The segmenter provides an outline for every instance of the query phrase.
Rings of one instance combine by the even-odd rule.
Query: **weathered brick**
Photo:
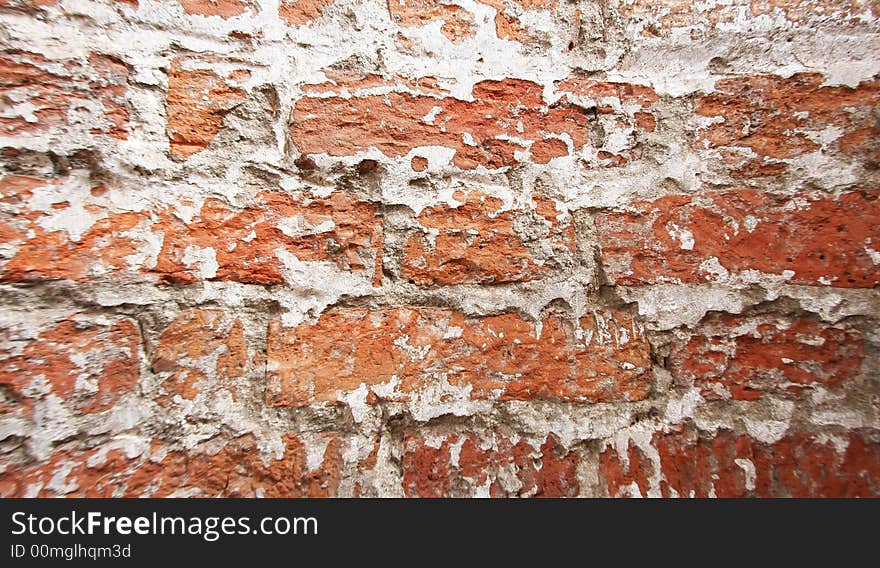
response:
[[[279,4],[278,13],[279,17],[289,25],[304,25],[314,21],[322,14],[325,8],[332,4],[333,0],[282,0]]]
[[[228,77],[221,77],[213,69],[203,67],[211,62],[187,57],[178,57],[171,61],[168,73],[168,89],[166,101],[170,152],[173,158],[185,159],[205,149],[220,130],[227,114],[245,99],[245,93],[240,87],[241,82],[249,76],[246,70],[233,71]]]
[[[595,108],[597,124],[605,134],[601,141],[593,151],[593,155],[584,160],[586,167],[612,167],[621,166],[640,157],[639,144],[643,133],[655,131],[657,119],[653,113],[653,106],[659,99],[658,94],[650,87],[626,83],[601,81],[584,78],[575,77],[557,83],[557,88],[567,96],[590,108]],[[613,148],[605,149],[606,143],[612,136],[614,140]]]
[[[134,390],[139,380],[141,336],[137,325],[129,318],[77,313],[59,321],[30,338],[7,332],[0,333],[0,384],[11,398],[10,402],[0,404],[0,413],[30,415],[35,401],[54,396],[68,405],[70,410],[80,413],[102,412],[113,406],[120,398]]]
[[[48,180],[25,176],[8,176],[0,180],[0,235],[5,246],[0,255],[5,261],[0,268],[0,280],[7,282],[30,282],[59,279],[80,280],[126,269],[129,265],[127,258],[136,253],[141,243],[127,233],[146,222],[142,216],[134,212],[116,213],[107,212],[80,235],[73,236],[64,229],[51,230],[52,221],[59,214],[64,214],[69,205],[68,201],[57,201],[42,210],[30,208],[35,192],[56,190],[69,180],[61,178]]]
[[[50,7],[58,4],[61,0],[0,0],[0,6],[7,8],[35,9],[45,7]]]
[[[496,15],[494,19],[496,33],[499,38],[523,42],[528,42],[534,39],[528,28],[519,17],[526,11],[547,11],[554,10],[558,5],[557,0],[477,0],[480,2],[496,9]]]
[[[367,401],[390,400],[405,401],[428,396],[446,383],[474,399],[520,400],[541,399],[584,402],[640,400],[649,395],[651,379],[649,346],[639,324],[623,312],[600,311],[576,321],[552,314],[537,324],[514,314],[469,319],[459,312],[438,308],[399,308],[372,310],[353,308],[327,310],[315,323],[306,322],[292,328],[285,328],[278,317],[269,324],[267,401],[275,406],[302,406],[319,402],[340,402],[363,385],[370,391]]]
[[[428,168],[429,164],[428,160],[421,156],[414,156],[411,161],[411,166],[413,170],[419,172],[424,171]]]
[[[625,210],[602,212],[596,215],[605,272],[614,283],[633,286],[663,282],[690,283],[721,281],[727,278],[759,273],[785,277],[790,283],[851,288],[871,288],[880,283],[880,265],[874,260],[876,228],[880,222],[880,202],[876,191],[849,192],[836,197],[809,194],[794,198],[767,194],[753,189],[702,193],[698,196],[674,195],[634,203]]]
[[[278,251],[295,255],[299,261],[333,261],[345,270],[369,270],[376,280],[381,277],[382,226],[374,206],[342,192],[335,192],[325,200],[306,194],[291,195],[279,192],[263,192],[257,196],[252,205],[239,209],[213,198],[207,199],[196,216],[188,223],[170,212],[164,213],[153,230],[164,235],[163,246],[154,269],[164,282],[189,283],[202,279],[224,280],[258,284],[280,284],[285,282],[283,261]]]
[[[0,0],[0,316],[0,496],[181,496],[589,496],[598,495],[865,496],[878,494],[877,336],[880,204],[880,79],[871,50],[880,36],[880,0],[571,0],[277,0]]]
[[[677,342],[670,356],[670,369],[678,380],[692,381],[706,399],[756,400],[767,394],[786,394],[797,396],[814,386],[835,387],[859,374],[863,358],[863,338],[859,332],[822,324],[806,319],[793,319],[774,316],[753,317],[723,316],[702,324],[688,340]]]
[[[392,20],[397,24],[404,27],[419,27],[427,25],[434,21],[442,21],[440,30],[451,42],[473,35],[475,27],[473,14],[461,7],[453,4],[447,4],[434,0],[387,0],[388,9]]]
[[[566,450],[552,434],[535,444],[515,435],[508,435],[499,431],[457,433],[437,431],[423,431],[406,435],[404,439],[404,452],[402,461],[404,492],[407,497],[439,498],[446,497],[468,497],[478,495],[497,497],[545,497],[552,498],[577,496],[580,488],[577,473],[580,456],[578,452]]]
[[[48,459],[28,464],[0,463],[0,495],[4,498],[39,497],[111,497],[134,494],[125,492],[122,480],[131,475],[130,471],[140,465],[140,459],[126,457],[125,452],[118,449],[112,449],[106,452],[95,450],[59,450]],[[142,467],[146,475],[131,484],[145,486],[151,483],[160,484],[159,475],[168,480],[180,474],[184,468],[161,467],[157,464],[144,463]]]
[[[638,0],[623,0],[617,8],[618,13],[631,25],[641,23],[642,36],[663,36],[668,35],[670,29],[686,27],[702,24],[716,25],[720,22],[726,22],[732,19],[725,11],[717,8],[707,10],[696,6],[692,2],[681,0],[662,0],[658,1]]]
[[[880,147],[876,143],[880,130],[875,115],[880,105],[880,81],[866,81],[853,88],[845,86],[821,86],[826,77],[815,73],[800,73],[787,78],[770,75],[725,79],[715,82],[715,92],[699,98],[696,109],[697,114],[719,120],[698,131],[697,146],[723,150],[725,160],[742,176],[777,174],[788,167],[780,161],[818,151],[861,158],[875,165],[880,163]],[[836,129],[835,137],[829,142],[818,141],[825,129]]]
[[[192,401],[200,394],[226,388],[235,395],[233,379],[244,377],[247,370],[249,355],[242,322],[239,318],[228,316],[219,310],[193,309],[181,313],[161,334],[153,355],[152,370],[165,376],[162,385],[163,392],[157,400],[166,405],[176,397]]]
[[[652,106],[660,99],[652,89],[642,86],[574,78],[556,84],[562,98],[549,107],[543,102],[543,86],[523,80],[482,81],[473,87],[473,102],[443,96],[434,78],[383,80],[374,75],[346,77],[334,72],[331,83],[303,86],[307,95],[322,93],[321,97],[306,96],[296,102],[290,130],[291,139],[301,153],[347,156],[375,147],[389,157],[402,156],[419,147],[437,145],[454,149],[453,164],[463,169],[473,169],[480,165],[490,168],[498,168],[526,161],[543,164],[556,157],[567,156],[574,151],[588,167],[616,166],[637,158],[640,133],[654,131],[656,124]],[[369,89],[381,87],[384,92],[378,95]],[[329,130],[336,132],[332,139],[323,135]],[[572,150],[563,138],[571,139]]]
[[[117,212],[107,209],[106,188],[96,185],[83,208],[96,219],[80,234],[72,234],[64,228],[50,229],[70,205],[63,201],[33,210],[34,194],[41,191],[40,204],[71,180],[65,179],[46,180],[22,176],[10,176],[0,181],[0,234],[7,248],[0,250],[0,282],[34,282],[62,279],[80,281],[101,277],[136,280],[152,275],[164,283],[187,284],[202,280],[218,280],[260,284],[285,283],[283,254],[291,254],[301,261],[333,261],[343,270],[366,271],[377,281],[381,276],[382,227],[374,205],[338,191],[326,198],[278,192],[261,192],[246,207],[236,208],[217,198],[207,198],[199,208],[182,198],[178,203],[152,210]],[[192,215],[184,218],[178,211],[178,205],[191,209]],[[157,247],[156,243],[162,244],[155,256],[144,253]]]
[[[343,471],[343,440],[336,434],[323,435],[320,464],[312,470],[309,466],[307,445],[298,436],[288,435],[283,438],[283,455],[279,458],[262,456],[253,435],[248,435],[228,441],[221,445],[207,443],[190,451],[169,450],[164,444],[154,442],[153,449],[131,459],[120,449],[71,450],[59,452],[46,462],[22,467],[8,463],[0,475],[0,487],[3,497],[39,496],[44,497],[157,497],[180,496],[225,497],[335,497]]]
[[[242,15],[249,10],[257,11],[256,4],[251,0],[179,0],[185,12],[189,14],[209,17],[216,16],[226,19]]]
[[[717,497],[832,497],[843,498],[880,496],[880,444],[856,431],[837,437],[825,437],[804,433],[793,433],[772,444],[762,443],[747,436],[721,430],[715,435],[683,431],[656,434],[650,444],[658,457],[654,459],[632,442],[624,449],[626,456],[620,456],[615,448],[608,448],[600,457],[600,474],[612,496]]]
[[[618,107],[628,107],[632,112],[645,111],[660,99],[657,93],[651,88],[646,86],[626,83],[601,81],[585,78],[571,78],[557,84],[557,88],[565,92],[569,92],[592,99],[597,105],[597,112],[603,114],[610,114],[615,112]]]
[[[128,67],[119,59],[105,54],[91,53],[87,59],[50,60],[39,54],[13,50],[0,52],[0,98],[5,108],[0,120],[0,131],[7,136],[22,134],[40,135],[65,128],[96,135],[104,135],[117,139],[127,139],[129,130],[129,114],[125,98],[128,78]]]
[[[558,210],[552,200],[537,195],[535,209],[502,210],[502,202],[478,192],[458,194],[463,203],[455,207],[441,206],[427,208],[417,217],[421,229],[412,235],[405,245],[401,276],[420,285],[482,284],[527,281],[540,277],[547,268],[546,262],[554,263],[575,252],[574,231],[570,218]],[[529,227],[517,229],[518,223]],[[537,237],[532,229],[542,236]]]
[[[563,155],[558,138],[568,136],[576,152],[592,144],[590,137],[591,113],[586,108],[568,103],[565,98],[548,107],[543,100],[543,87],[530,81],[508,79],[500,81],[482,81],[473,87],[473,102],[424,94],[415,95],[398,88],[382,95],[304,97],[296,101],[290,131],[292,142],[302,154],[328,154],[332,156],[350,156],[374,147],[389,157],[404,156],[415,148],[437,145],[454,149],[453,163],[463,169],[473,169],[480,165],[490,168],[510,166],[527,159],[526,151],[535,145],[536,162],[545,162],[552,157],[569,154],[568,145]],[[616,107],[607,120],[627,122],[629,110]],[[635,124],[622,125],[625,137],[633,132]],[[328,131],[334,131],[334,137],[325,136]]]
[[[477,27],[474,13],[458,5],[445,3],[441,0],[388,0],[388,10],[393,21],[399,26],[412,28],[426,26],[436,21],[441,21],[440,32],[452,42],[475,36]],[[496,10],[494,21],[496,35],[500,38],[513,41],[528,42],[534,39],[528,28],[520,18],[525,11],[552,11],[558,6],[557,0],[476,0]]]
[[[61,0],[0,0],[0,7],[28,11],[56,6],[60,4]],[[111,3],[120,4],[127,4],[136,8],[138,5],[138,0],[110,0]]]

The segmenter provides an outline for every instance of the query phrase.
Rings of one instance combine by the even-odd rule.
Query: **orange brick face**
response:
[[[500,211],[501,203],[496,199],[478,194],[464,196],[465,202],[457,207],[432,207],[422,212],[418,219],[421,230],[411,236],[405,244],[402,277],[420,285],[482,284],[526,281],[540,277],[545,271],[543,259],[537,259],[528,245],[538,245],[537,240],[549,247],[546,251],[552,262],[558,262],[575,252],[574,233],[570,218],[539,197],[537,210],[516,210]],[[538,231],[544,235],[539,239],[516,230],[515,225],[520,222],[538,226]]]
[[[168,138],[172,158],[185,159],[204,150],[211,142],[223,126],[223,120],[230,111],[245,98],[244,92],[232,83],[247,77],[247,71],[239,71],[226,78],[220,76],[210,69],[200,69],[196,67],[200,62],[191,58],[176,58],[171,63],[168,73],[168,93],[166,101],[168,117]]]
[[[278,14],[280,18],[290,25],[304,25],[314,21],[320,16],[326,7],[332,3],[332,0],[281,0],[278,10]]]
[[[196,61],[184,58],[176,58],[170,64],[167,99],[168,129],[171,155],[176,158],[185,159],[205,149],[221,128],[225,117],[233,107],[245,100],[243,91],[209,69],[188,69],[187,65],[196,65]]]
[[[452,42],[474,34],[474,18],[467,10],[455,5],[444,4],[431,0],[388,0],[388,8],[391,18],[396,24],[406,27],[415,27],[427,25],[434,21],[442,22],[440,30],[442,34]]]
[[[880,283],[880,268],[870,253],[880,215],[876,191],[848,192],[837,198],[806,195],[796,200],[772,196],[754,189],[707,193],[701,197],[669,196],[649,202],[634,203],[629,211],[599,213],[597,218],[605,270],[616,284],[638,285],[662,282],[698,283],[716,281],[751,271],[783,277],[792,283],[850,288],[870,288]]]
[[[759,76],[721,80],[714,85],[716,91],[698,100],[696,111],[698,115],[721,120],[699,130],[697,146],[725,150],[729,160],[738,165],[745,162],[737,171],[744,176],[750,171],[779,173],[788,167],[779,161],[822,150],[839,154],[848,159],[859,158],[875,166],[878,162],[878,149],[874,141],[879,132],[874,116],[880,102],[880,83],[873,81],[862,82],[856,88],[821,86],[825,78],[820,74],[798,74],[788,78],[773,76]],[[837,130],[837,137],[824,148],[814,134],[830,128]],[[756,156],[747,160],[744,156],[748,153]]]
[[[226,19],[242,15],[249,9],[254,9],[255,3],[249,0],[180,0],[181,5],[187,14],[210,17],[215,16]]]
[[[45,465],[0,474],[0,486],[4,497],[38,496],[44,497],[58,496],[59,490],[47,486],[52,479],[63,478],[61,496],[74,497],[162,497],[177,496],[271,498],[325,497],[335,494],[343,471],[340,439],[331,436],[322,441],[325,447],[319,467],[310,470],[307,465],[307,447],[300,438],[290,435],[283,439],[283,455],[279,458],[263,459],[252,435],[235,438],[216,452],[209,447],[199,447],[191,456],[156,445],[139,457],[129,458],[119,449],[60,452]]]
[[[402,156],[419,147],[436,145],[454,149],[453,164],[461,169],[498,168],[514,165],[522,161],[545,163],[554,157],[567,156],[573,153],[564,139],[570,139],[575,153],[586,146],[593,147],[590,128],[599,120],[587,107],[569,103],[567,95],[551,106],[543,101],[543,87],[528,81],[508,79],[500,81],[483,81],[473,86],[472,101],[413,94],[393,91],[384,95],[365,95],[352,98],[332,97],[305,97],[296,101],[290,134],[293,143],[302,154],[328,154],[332,156],[350,156],[374,147],[390,158]],[[624,84],[571,80],[562,83],[559,88],[564,94],[583,97],[586,105],[597,103],[609,130],[619,130],[632,146],[638,132],[653,128],[646,119],[636,121],[636,114],[651,116],[646,112],[658,98],[651,89]],[[596,165],[610,165],[612,154],[607,152],[596,158]],[[331,140],[324,135],[329,129],[336,134]],[[526,158],[527,149],[533,158]]]
[[[860,332],[819,324],[810,320],[774,318],[741,318],[730,316],[709,322],[689,339],[676,346],[671,357],[671,367],[676,377],[690,381],[701,390],[703,396],[710,399],[729,398],[740,400],[755,400],[767,394],[786,394],[797,397],[811,390],[814,386],[835,387],[859,374],[863,358],[863,339]]]
[[[364,385],[370,390],[367,401],[376,402],[382,399],[405,401],[427,396],[444,385],[465,391],[472,399],[524,400],[540,399],[585,402],[641,400],[650,393],[650,349],[638,324],[622,312],[602,311],[575,321],[559,316],[548,316],[538,325],[513,314],[472,319],[450,310],[425,308],[393,308],[381,310],[345,309],[326,311],[316,323],[305,323],[286,329],[277,318],[270,324],[268,360],[270,405],[301,406],[316,402],[337,402]]]
[[[187,400],[193,400],[200,394],[223,388],[234,390],[234,379],[243,377],[248,369],[249,353],[241,320],[226,321],[222,311],[195,309],[180,314],[159,336],[159,342],[153,354],[152,371],[168,377],[162,382],[163,392],[159,397],[160,403],[169,404],[177,397]]]
[[[388,10],[393,22],[399,26],[406,28],[416,28],[428,26],[435,22],[439,22],[441,34],[452,42],[458,42],[466,38],[473,38],[476,34],[476,14],[468,9],[452,4],[446,4],[438,0],[388,0]],[[496,14],[493,20],[495,34],[499,38],[526,43],[535,40],[528,26],[524,24],[520,17],[524,11],[546,12],[554,10],[558,4],[555,0],[478,0],[480,4],[496,9]]]
[[[48,209],[34,210],[30,207],[35,192],[59,187],[67,180],[59,179],[46,180],[27,176],[9,176],[0,180],[0,189],[5,207],[0,228],[6,244],[15,247],[0,270],[0,278],[6,282],[31,282],[58,279],[83,280],[110,271],[124,270],[127,266],[126,258],[136,253],[138,242],[122,234],[139,226],[142,219],[135,213],[107,214],[103,219],[99,219],[76,240],[68,231],[46,228],[46,222],[55,215],[64,213],[69,204],[60,197]]]
[[[86,130],[89,134],[106,136],[121,140],[127,138],[129,130],[129,112],[126,100],[128,69],[120,59],[102,53],[91,53],[86,60],[74,59],[55,61],[38,54],[8,49],[0,55],[0,99],[9,110],[0,117],[0,130],[6,136],[19,134],[44,135],[69,127],[75,128],[86,120],[73,116],[85,114],[96,125]]]
[[[555,437],[549,436],[541,443],[533,443],[523,440],[514,443],[501,432],[474,432],[456,433],[432,432],[428,435],[410,434],[404,438],[403,474],[404,491],[407,497],[436,498],[485,492],[483,496],[500,497],[519,496],[556,498],[577,496],[579,489],[577,469],[580,458],[577,452],[566,450]]]
[[[231,281],[265,285],[285,283],[284,255],[291,255],[301,262],[324,261],[332,263],[344,271],[363,272],[369,280],[381,278],[382,227],[374,205],[340,193],[319,200],[308,194],[293,195],[281,192],[262,192],[245,208],[236,208],[221,199],[206,199],[190,219],[181,218],[177,208],[195,205],[183,199],[171,206],[148,210],[121,212],[107,211],[101,188],[92,191],[84,210],[96,216],[95,222],[78,236],[64,229],[46,230],[70,205],[62,201],[41,210],[31,210],[31,203],[42,200],[42,195],[56,193],[72,181],[68,179],[45,180],[23,176],[11,176],[0,180],[7,212],[0,227],[7,243],[15,248],[0,269],[0,279],[6,282],[36,282],[56,280],[84,281],[100,277],[126,281],[148,278],[164,283],[187,284],[205,280]],[[143,253],[154,247],[156,242],[162,243],[153,259]]]
[[[698,436],[688,432],[657,433],[651,444],[659,458],[659,463],[652,461],[645,452],[633,444],[628,445],[626,461],[622,460],[615,449],[609,449],[601,455],[600,471],[610,494],[615,495],[625,492],[647,495],[652,491],[665,497],[747,497],[751,496],[812,498],[821,497],[851,498],[856,497],[876,497],[880,491],[879,469],[880,445],[854,433],[844,437],[842,450],[809,434],[798,433],[789,435],[772,444],[761,443],[747,437],[720,430],[716,436]]]
[[[73,412],[88,413],[102,412],[111,408],[121,397],[135,392],[140,377],[141,337],[136,323],[127,318],[108,318],[95,314],[79,313],[60,320],[29,340],[14,342],[7,336],[3,338],[4,347],[0,353],[0,385],[8,391],[10,400],[1,406],[4,415],[30,415],[36,402],[55,396]]]
[[[188,283],[205,278],[260,284],[279,284],[284,282],[284,263],[279,251],[293,255],[301,261],[329,261],[346,270],[366,270],[368,274],[381,275],[382,230],[373,205],[340,193],[333,194],[329,199],[314,199],[308,195],[293,196],[279,192],[268,192],[258,195],[254,204],[243,209],[234,208],[216,199],[209,199],[202,205],[199,215],[188,224],[168,211],[153,228],[164,235],[163,245],[154,270],[165,282]],[[201,262],[192,264],[193,247],[212,251],[217,267],[209,260],[210,270],[205,273]]]

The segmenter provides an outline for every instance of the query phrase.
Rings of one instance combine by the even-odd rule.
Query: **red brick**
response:
[[[497,37],[525,43],[535,39],[517,15],[525,11],[551,11],[557,8],[558,4],[557,0],[477,0],[480,2],[496,9],[496,15],[494,19]]]
[[[417,219],[422,230],[415,233],[406,242],[402,267],[402,277],[421,285],[482,284],[526,281],[540,277],[546,269],[543,261],[536,260],[529,246],[528,237],[517,233],[514,223],[519,220],[530,223],[538,222],[547,227],[547,236],[540,240],[554,250],[554,256],[575,252],[574,229],[567,214],[562,222],[556,218],[561,214],[552,201],[542,196],[536,197],[536,210],[513,210],[501,211],[502,202],[478,192],[458,196],[464,203],[456,207],[440,206],[426,208]]]
[[[320,466],[313,470],[308,469],[306,447],[301,439],[293,435],[284,436],[284,453],[282,457],[264,460],[253,436],[247,435],[227,442],[219,447],[209,443],[186,452],[169,449],[159,442],[147,454],[130,459],[120,450],[75,450],[58,452],[48,461],[23,467],[10,464],[0,474],[0,486],[4,497],[18,497],[33,494],[43,497],[65,496],[70,497],[167,497],[172,495],[214,497],[335,497],[343,472],[342,439],[333,433],[324,435],[326,445]]]
[[[304,25],[314,21],[319,17],[328,6],[332,4],[333,0],[281,0],[278,10],[279,17],[290,25]]]
[[[650,36],[667,36],[670,29],[693,26],[699,24],[709,24],[713,26],[720,22],[730,21],[731,17],[727,15],[723,9],[715,8],[707,12],[702,9],[696,9],[693,3],[685,0],[663,0],[659,1],[637,0],[631,0],[620,4],[617,10],[621,18],[629,23],[642,22],[644,27],[641,35]]]
[[[117,496],[125,490],[121,480],[130,474],[130,469],[137,466],[141,460],[128,458],[123,451],[114,448],[102,456],[100,450],[59,450],[48,459],[30,464],[0,463],[0,496],[6,498],[67,496],[72,497],[110,497]],[[182,469],[162,468],[156,464],[150,467],[145,464],[144,469],[149,469],[149,479],[139,480],[145,485],[151,482],[160,483],[157,478],[160,474],[168,478],[178,475]]]
[[[70,180],[58,179],[48,180],[19,176],[0,179],[0,237],[12,248],[0,269],[0,282],[34,282],[61,279],[83,281],[103,276],[121,280],[140,280],[147,273],[166,283],[187,284],[206,279],[259,284],[284,284],[283,264],[276,251],[282,250],[294,255],[301,261],[333,261],[343,270],[366,271],[377,281],[381,276],[382,226],[374,205],[337,191],[327,198],[317,198],[309,194],[260,193],[246,207],[236,208],[217,198],[208,198],[188,222],[177,215],[175,206],[137,212],[115,212],[106,209],[105,188],[94,188],[85,209],[100,218],[76,240],[65,230],[46,231],[43,226],[65,203],[56,204],[46,210],[31,210],[30,203],[34,193]],[[163,243],[154,265],[137,255],[152,246],[147,239]],[[200,260],[199,251],[205,255],[216,261],[216,268]],[[182,199],[177,205],[194,206]]]
[[[218,16],[224,19],[240,16],[250,9],[256,11],[256,4],[251,0],[178,0],[187,14],[210,17],[211,16]]]
[[[400,307],[375,310],[352,308],[326,310],[315,323],[305,322],[293,328],[284,328],[279,317],[270,322],[268,345],[268,402],[276,406],[299,406],[324,402],[337,403],[364,384],[371,392],[366,401],[384,399],[406,401],[426,395],[426,389],[443,385],[444,378],[453,387],[469,389],[471,399],[525,400],[542,399],[582,402],[639,400],[648,396],[651,380],[649,345],[638,324],[623,312],[603,311],[574,321],[560,315],[546,316],[539,325],[512,314],[471,319],[449,309]]]
[[[11,110],[0,118],[0,132],[7,136],[22,134],[38,134],[66,127],[81,128],[80,124],[90,124],[89,134],[108,136],[117,139],[126,139],[129,131],[129,115],[125,98],[129,69],[119,60],[107,55],[91,53],[88,60],[71,59],[54,61],[37,54],[20,51],[0,52],[0,100]],[[19,105],[27,106],[27,116],[16,115],[14,109]],[[73,113],[79,115],[74,122],[70,118]],[[82,113],[89,113],[88,118],[83,117]]]
[[[163,393],[158,399],[160,403],[167,404],[176,396],[192,401],[201,393],[222,388],[230,389],[235,397],[234,379],[244,377],[249,360],[249,354],[242,323],[239,318],[224,315],[221,310],[192,309],[181,313],[161,334],[153,356],[152,370],[165,376],[162,385]]]
[[[139,379],[141,338],[137,325],[128,318],[79,313],[57,322],[34,337],[26,339],[13,338],[6,334],[0,335],[3,340],[0,350],[0,385],[12,396],[13,402],[0,405],[0,413],[30,415],[34,401],[53,395],[65,402],[73,412],[92,413],[106,411],[122,397],[135,389]]]
[[[0,7],[9,8],[17,8],[30,10],[31,9],[54,6],[58,4],[61,0],[0,0]]]
[[[543,442],[531,443],[522,438],[509,436],[499,432],[432,432],[409,433],[404,439],[403,470],[404,494],[409,497],[437,498],[479,496],[485,491],[492,497],[573,497],[579,494],[577,470],[580,459],[578,452],[566,450],[553,435],[547,436]]]
[[[659,456],[659,464],[653,461],[634,444],[630,443],[627,451],[628,463],[611,447],[600,456],[600,474],[611,496],[638,494],[645,496],[650,492],[667,497],[786,497],[809,498],[822,497],[843,498],[880,496],[880,445],[857,432],[844,435],[845,450],[839,451],[831,441],[815,435],[804,433],[791,434],[773,444],[765,444],[744,435],[737,435],[723,430],[714,436],[689,432],[656,433],[651,444]]]
[[[60,4],[61,0],[0,0],[0,7],[6,8],[17,9],[25,11],[56,6]],[[112,3],[119,4],[127,4],[137,8],[138,4],[138,0],[111,0]]]
[[[449,40],[455,42],[464,38],[473,37],[476,32],[475,17],[472,12],[454,4],[448,4],[440,0],[388,0],[389,14],[394,22],[403,27],[420,27],[429,25],[436,21],[442,22],[440,30]],[[543,11],[554,10],[558,4],[556,0],[476,0],[497,10],[494,20],[497,37],[513,41],[528,42],[534,39],[519,17],[522,12],[539,10]]]
[[[542,85],[512,78],[499,81],[482,81],[473,87],[473,102],[427,94],[415,95],[394,84],[387,93],[321,97],[306,96],[296,101],[290,131],[291,141],[303,155],[327,153],[332,156],[350,156],[374,147],[389,157],[400,157],[419,147],[437,145],[454,149],[453,164],[463,169],[473,169],[480,165],[490,168],[499,168],[519,163],[515,153],[534,147],[534,161],[544,162],[556,156],[569,154],[568,147],[563,154],[558,137],[566,135],[571,138],[576,153],[590,144],[590,125],[593,114],[586,109],[569,103],[566,97],[549,107],[544,102]],[[559,86],[563,91],[588,99],[598,98],[609,110],[601,119],[608,129],[619,128],[634,148],[639,124],[634,114],[649,107],[656,98],[649,89],[615,84],[598,84],[573,79]],[[595,159],[595,166],[610,165],[612,160]],[[335,132],[333,137],[325,136],[328,131]]]
[[[433,0],[388,0],[387,5],[392,20],[398,25],[405,27],[419,27],[427,25],[434,21],[442,21],[441,32],[451,41],[456,41],[474,34],[475,28],[473,15],[462,7]]]
[[[597,112],[604,114],[613,113],[615,109],[612,103],[616,101],[621,105],[643,110],[649,109],[660,98],[651,87],[626,83],[597,81],[586,78],[571,78],[561,82],[556,86],[562,91],[572,93],[590,98],[597,102]]]
[[[543,164],[548,164],[553,158],[560,157],[568,156],[568,145],[560,139],[548,139],[538,140],[533,143],[530,149],[531,158],[534,163]]]
[[[859,374],[863,357],[863,341],[860,333],[853,330],[846,330],[805,319],[789,319],[773,316],[751,317],[723,316],[701,325],[688,340],[676,343],[670,357],[670,369],[678,380],[692,381],[706,399],[730,398],[738,400],[755,400],[767,394],[788,394],[798,397],[813,386],[835,387]]]
[[[426,158],[419,156],[414,156],[411,161],[411,166],[413,170],[419,172],[423,171],[427,169],[429,164],[428,160]]]
[[[216,274],[205,278],[259,284],[284,284],[283,263],[276,253],[279,248],[294,255],[301,261],[333,261],[345,270],[369,270],[377,280],[381,276],[382,227],[374,206],[342,192],[335,192],[325,200],[306,194],[290,195],[278,192],[262,192],[252,204],[240,210],[214,198],[207,199],[196,217],[189,224],[170,212],[164,213],[153,230],[164,234],[163,246],[154,269],[166,283],[191,283],[200,279],[200,266],[188,262],[187,250],[193,247],[212,250],[217,263]]]
[[[84,280],[108,271],[116,271],[126,269],[126,257],[138,251],[135,239],[122,236],[127,230],[135,228],[141,220],[136,213],[111,214],[98,221],[77,241],[73,241],[65,231],[44,232],[34,229],[36,235],[31,236],[26,233],[17,233],[13,237],[21,242],[14,257],[5,264],[0,272],[3,281],[14,282],[28,282],[59,279]]]
[[[173,158],[185,159],[205,149],[222,127],[226,115],[246,98],[244,91],[236,85],[247,76],[247,71],[238,71],[225,78],[220,76],[211,69],[198,67],[212,63],[185,57],[178,57],[171,62],[168,74],[167,113],[170,152]]]
[[[696,108],[697,115],[724,119],[698,131],[698,147],[721,149],[726,153],[725,158],[742,176],[775,174],[785,170],[785,165],[779,161],[818,151],[862,158],[876,165],[880,159],[880,147],[876,143],[880,130],[874,116],[880,105],[880,81],[866,81],[853,88],[845,86],[822,86],[825,76],[803,73],[786,78],[770,75],[724,79],[715,84],[716,91],[699,99]],[[841,137],[824,148],[809,136],[831,126],[842,131]],[[748,151],[758,155],[754,159]]]
[[[588,167],[615,167],[624,165],[631,161],[640,157],[639,146],[642,134],[656,129],[656,118],[653,113],[653,106],[659,99],[658,94],[650,87],[626,83],[598,81],[585,78],[574,77],[557,83],[557,88],[569,98],[575,96],[582,103],[593,103],[599,124],[608,136],[614,134],[616,139],[626,139],[624,149],[616,148],[618,153],[609,152],[600,147],[596,149],[596,155],[585,162]]]
[[[604,267],[609,278],[616,284],[632,286],[664,282],[691,283],[723,280],[712,264],[702,264],[713,258],[733,277],[749,271],[779,276],[790,270],[794,273],[788,281],[795,284],[817,285],[830,282],[830,286],[849,288],[871,288],[880,283],[880,266],[872,260],[871,253],[878,245],[873,240],[880,221],[880,204],[877,191],[845,193],[836,198],[822,195],[804,195],[796,199],[771,195],[752,190],[731,190],[694,196],[676,195],[634,203],[627,210],[598,213],[597,218]],[[692,248],[682,248],[689,242],[685,230],[692,236]]]
[[[75,241],[65,230],[48,231],[40,223],[50,218],[54,211],[64,208],[65,202],[53,204],[50,211],[31,210],[29,203],[36,189],[60,185],[65,179],[46,180],[23,176],[10,176],[0,180],[0,202],[4,206],[0,216],[0,237],[5,244],[14,248],[0,269],[0,280],[8,282],[29,282],[58,279],[83,280],[109,272],[124,270],[128,267],[127,257],[138,252],[141,243],[125,234],[146,221],[136,213],[108,213],[96,222]]]

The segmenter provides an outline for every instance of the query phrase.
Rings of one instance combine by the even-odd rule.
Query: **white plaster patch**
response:
[[[278,259],[282,261],[284,267],[283,272],[287,285],[277,291],[276,298],[285,309],[282,319],[283,326],[294,327],[303,321],[309,313],[317,315],[326,307],[337,301],[342,295],[366,295],[372,291],[368,271],[362,271],[358,274],[342,270],[334,263],[327,261],[303,262],[286,249],[278,247],[275,252]]]
[[[185,250],[182,260],[186,267],[191,269],[195,268],[200,278],[205,280],[213,278],[217,275],[217,271],[219,267],[216,257],[216,250],[210,247],[201,247],[194,245],[188,245]]]

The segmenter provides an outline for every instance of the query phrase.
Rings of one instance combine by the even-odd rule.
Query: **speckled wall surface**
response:
[[[0,494],[7,496],[873,496],[880,494],[880,200],[880,2],[819,0],[598,1],[534,0],[0,0]]]

